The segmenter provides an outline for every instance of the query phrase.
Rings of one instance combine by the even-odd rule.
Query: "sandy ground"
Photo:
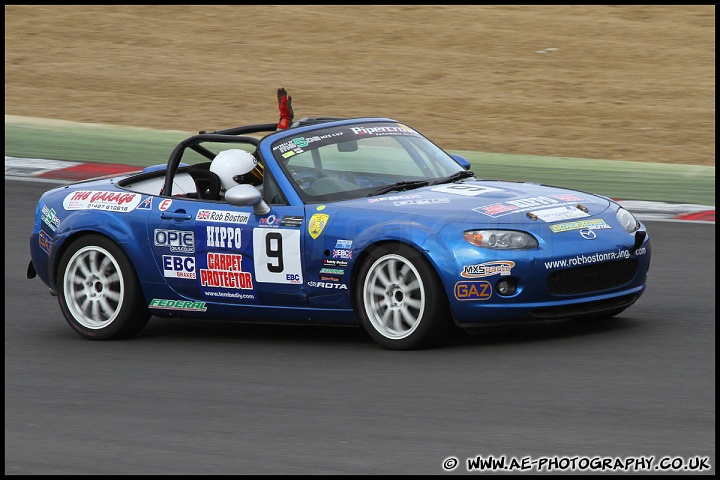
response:
[[[447,149],[652,162],[715,165],[715,5],[676,6],[294,6],[15,6],[5,6],[5,114],[194,132],[277,120],[275,89],[284,85],[293,97],[296,116],[388,116],[408,123]]]

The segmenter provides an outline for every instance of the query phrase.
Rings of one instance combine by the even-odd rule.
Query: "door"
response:
[[[307,306],[301,253],[303,238],[300,230],[303,223],[302,207],[275,206],[267,216],[254,215],[252,207],[236,207],[226,204],[190,199],[158,199],[160,204],[149,216],[148,227],[154,257],[170,288],[184,299],[201,302],[236,305],[293,306]]]

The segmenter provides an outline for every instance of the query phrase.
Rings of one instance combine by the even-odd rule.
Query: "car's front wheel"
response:
[[[446,332],[450,322],[448,302],[441,283],[431,265],[420,253],[408,246],[400,244],[391,244],[377,248],[370,252],[361,269],[356,286],[357,311],[361,321],[368,334],[379,344],[389,349],[400,350],[428,347],[440,340]]]
[[[98,340],[107,340],[124,338],[134,335],[144,328],[150,318],[150,314],[142,294],[137,276],[128,257],[116,244],[106,237],[98,235],[86,235],[74,241],[65,252],[59,265],[57,281],[59,303],[64,316],[71,327],[83,337]]]

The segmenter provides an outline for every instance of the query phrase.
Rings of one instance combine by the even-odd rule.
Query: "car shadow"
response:
[[[586,320],[578,319],[548,320],[502,325],[496,325],[481,327],[469,332],[455,327],[450,334],[442,343],[441,347],[455,347],[461,345],[475,345],[479,346],[551,341],[569,339],[576,337],[623,333],[638,328],[638,324],[630,316],[620,316],[611,318]]]
[[[323,343],[382,348],[373,341],[361,326],[292,325],[288,324],[266,324],[231,321],[180,319],[167,319],[152,317],[147,326],[135,339],[198,339],[204,341],[244,341],[306,343]],[[628,315],[599,320],[561,320],[488,326],[477,329],[470,333],[456,327],[451,329],[448,335],[432,349],[455,348],[461,346],[478,346],[512,344],[570,339],[576,337],[604,334],[614,334],[638,328],[638,324]]]
[[[351,344],[369,344],[373,343],[362,328],[353,326],[345,326],[304,325],[267,323],[254,323],[225,320],[168,319],[152,317],[145,329],[134,338],[164,338],[187,339],[195,338],[205,340],[236,340],[286,342],[290,341],[299,342],[317,342],[328,343],[333,342]]]

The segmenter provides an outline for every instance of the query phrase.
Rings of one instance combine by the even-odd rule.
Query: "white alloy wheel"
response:
[[[418,326],[425,310],[426,296],[423,283],[418,271],[406,258],[395,254],[388,254],[375,261],[370,267],[363,286],[363,303],[371,324],[378,333],[389,339],[403,339],[413,333]]]
[[[115,320],[122,307],[124,298],[125,281],[121,270],[116,260],[107,250],[97,246],[87,246],[79,250],[70,258],[64,273],[63,291],[70,313],[79,324],[86,328],[94,330],[104,328]]]
[[[425,347],[439,341],[446,332],[450,321],[449,306],[444,288],[432,266],[419,251],[407,245],[394,243],[371,248],[360,269],[355,292],[357,314],[366,331],[379,344],[391,350],[405,350]]]
[[[148,307],[132,264],[125,252],[109,238],[101,235],[91,234],[80,237],[71,243],[63,255],[57,272],[58,298],[61,309],[67,322],[77,333],[86,338],[98,340],[106,340],[124,338],[134,335],[146,325],[150,317]]]

